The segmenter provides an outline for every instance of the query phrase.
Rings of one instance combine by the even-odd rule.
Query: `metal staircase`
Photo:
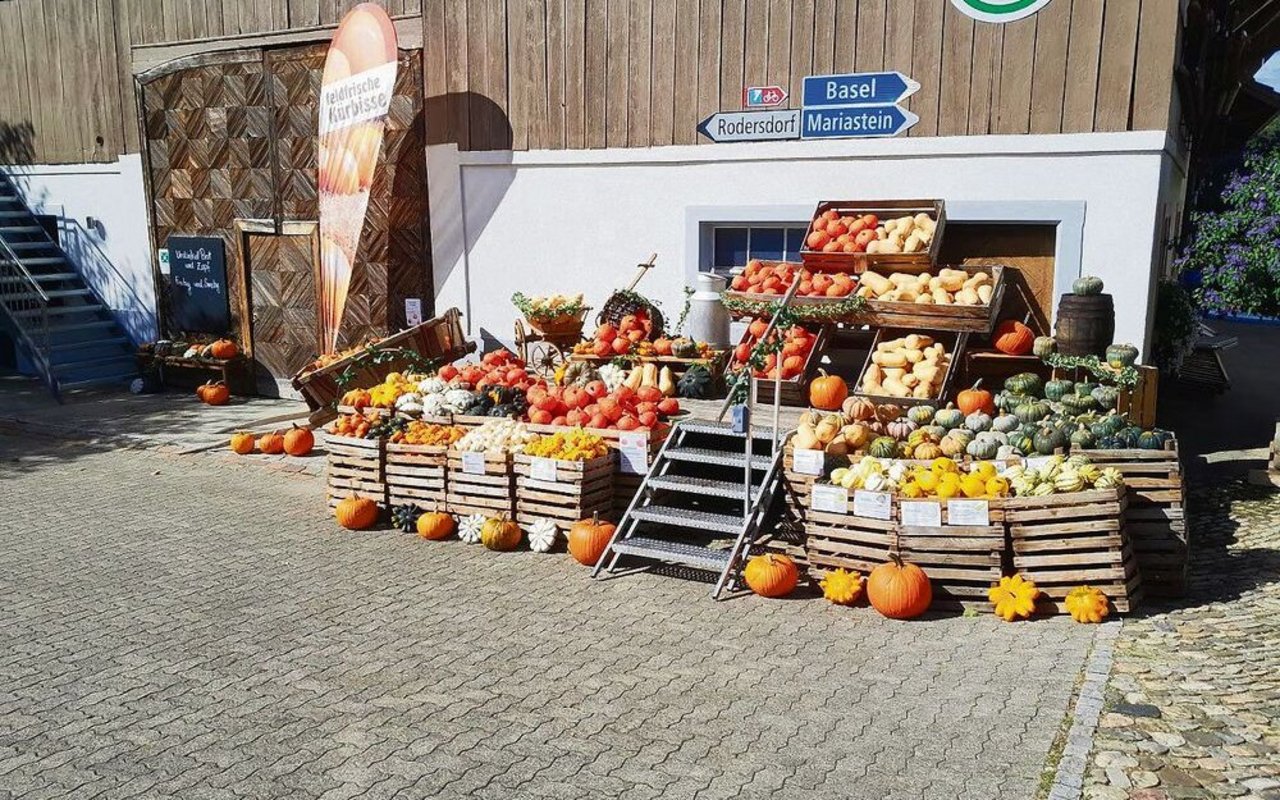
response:
[[[780,388],[774,387],[772,427],[755,429],[750,415],[756,399],[755,383],[750,369],[741,371],[738,383],[745,383],[746,417],[738,426],[722,421],[740,387],[733,386],[717,420],[677,421],[591,574],[615,573],[622,556],[720,573],[711,597],[718,599],[725,590],[735,590],[749,551],[761,529],[781,485],[783,438],[779,429]],[[779,305],[785,309],[798,288],[798,277]],[[760,341],[767,340],[779,321],[776,313]]]
[[[129,380],[137,375],[132,343],[111,315],[109,310],[86,284],[68,258],[28,208],[8,175],[0,170],[0,328],[11,335],[57,399],[66,390]]]

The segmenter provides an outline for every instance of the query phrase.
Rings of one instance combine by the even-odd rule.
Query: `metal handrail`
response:
[[[11,320],[17,335],[27,343],[31,358],[39,369],[42,379],[56,398],[60,395],[49,357],[50,334],[49,329],[49,296],[22,263],[15,252],[4,239],[0,236],[0,266],[8,267],[3,273],[24,280],[28,289],[34,290],[32,302],[38,303],[40,311],[40,328],[42,341],[38,342],[32,337],[23,321],[9,306],[8,301],[0,299],[0,307]],[[10,294],[6,291],[0,294]]]
[[[19,277],[23,277],[28,282],[29,288],[34,289],[43,304],[47,305],[50,299],[48,295],[21,262],[17,255],[3,238],[4,237],[0,237],[0,249],[7,258],[7,260],[13,263],[21,273]]]

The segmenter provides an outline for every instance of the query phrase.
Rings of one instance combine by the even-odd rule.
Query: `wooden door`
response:
[[[251,284],[252,335],[260,389],[269,394],[275,394],[280,382],[286,381],[314,358],[319,346],[319,334],[315,266],[318,260],[318,235],[316,226],[308,224],[306,232],[281,234],[245,232],[243,243]]]

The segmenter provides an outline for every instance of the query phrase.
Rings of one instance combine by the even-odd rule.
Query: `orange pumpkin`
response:
[[[957,393],[956,405],[965,416],[980,411],[989,414],[994,414],[996,410],[992,393],[987,390],[981,388],[982,379],[980,379],[970,388]]]
[[[283,446],[284,452],[291,456],[305,456],[311,452],[315,442],[314,435],[311,430],[294,425],[292,429],[284,435]]]
[[[932,599],[931,583],[924,571],[916,565],[904,562],[897,553],[891,553],[891,561],[880,565],[873,569],[867,579],[865,591],[870,604],[884,616],[894,619],[909,619],[919,616],[928,609]]]
[[[446,539],[453,534],[457,524],[451,516],[436,509],[422,514],[417,518],[416,529],[419,536],[424,539],[435,541]]]
[[[854,396],[847,399],[842,405],[843,414],[850,420],[854,422],[874,421],[877,416],[877,408],[874,402],[864,397]]]
[[[783,554],[766,553],[752,557],[748,562],[743,572],[744,579],[749,588],[756,594],[771,598],[785,597],[795,589],[798,581],[798,571],[793,559]]]
[[[568,535],[568,549],[572,557],[582,565],[594,567],[604,553],[617,527],[611,523],[601,521],[597,513],[590,519],[585,519],[571,525]]]
[[[353,407],[357,411],[363,410],[372,404],[372,398],[370,392],[365,389],[353,389],[344,393],[340,401],[340,405]]]
[[[1035,338],[1035,334],[1027,325],[1017,320],[1010,319],[1000,322],[993,335],[992,344],[1000,352],[1011,355],[1024,355],[1032,351]]]
[[[210,354],[213,358],[225,360],[235,358],[239,353],[238,347],[233,340],[223,338],[213,342],[209,347]]]
[[[283,452],[284,446],[284,436],[278,431],[274,431],[263,435],[258,440],[257,444],[259,451],[265,454],[279,454]]]
[[[362,530],[370,528],[377,522],[379,511],[377,504],[370,499],[352,495],[339,502],[335,509],[335,517],[340,526],[349,530]]]
[[[243,455],[252,453],[255,446],[255,439],[252,433],[244,431],[239,431],[232,435],[230,441],[230,449],[237,454]]]
[[[226,405],[229,401],[229,390],[225,384],[221,382],[208,382],[198,391],[198,395],[203,402],[209,405]]]
[[[829,375],[823,370],[819,370],[820,375],[811,381],[809,389],[810,404],[815,408],[833,411],[840,410],[843,403],[848,396],[849,391],[846,382],[837,375]]]

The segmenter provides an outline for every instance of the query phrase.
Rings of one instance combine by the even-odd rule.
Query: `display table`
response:
[[[230,392],[237,395],[253,395],[255,391],[251,362],[241,354],[229,359],[219,359],[208,357],[187,357],[180,355],[159,355],[145,351],[137,355],[139,370],[145,373],[155,368],[163,385],[190,388],[209,381],[220,381],[226,384]]]

